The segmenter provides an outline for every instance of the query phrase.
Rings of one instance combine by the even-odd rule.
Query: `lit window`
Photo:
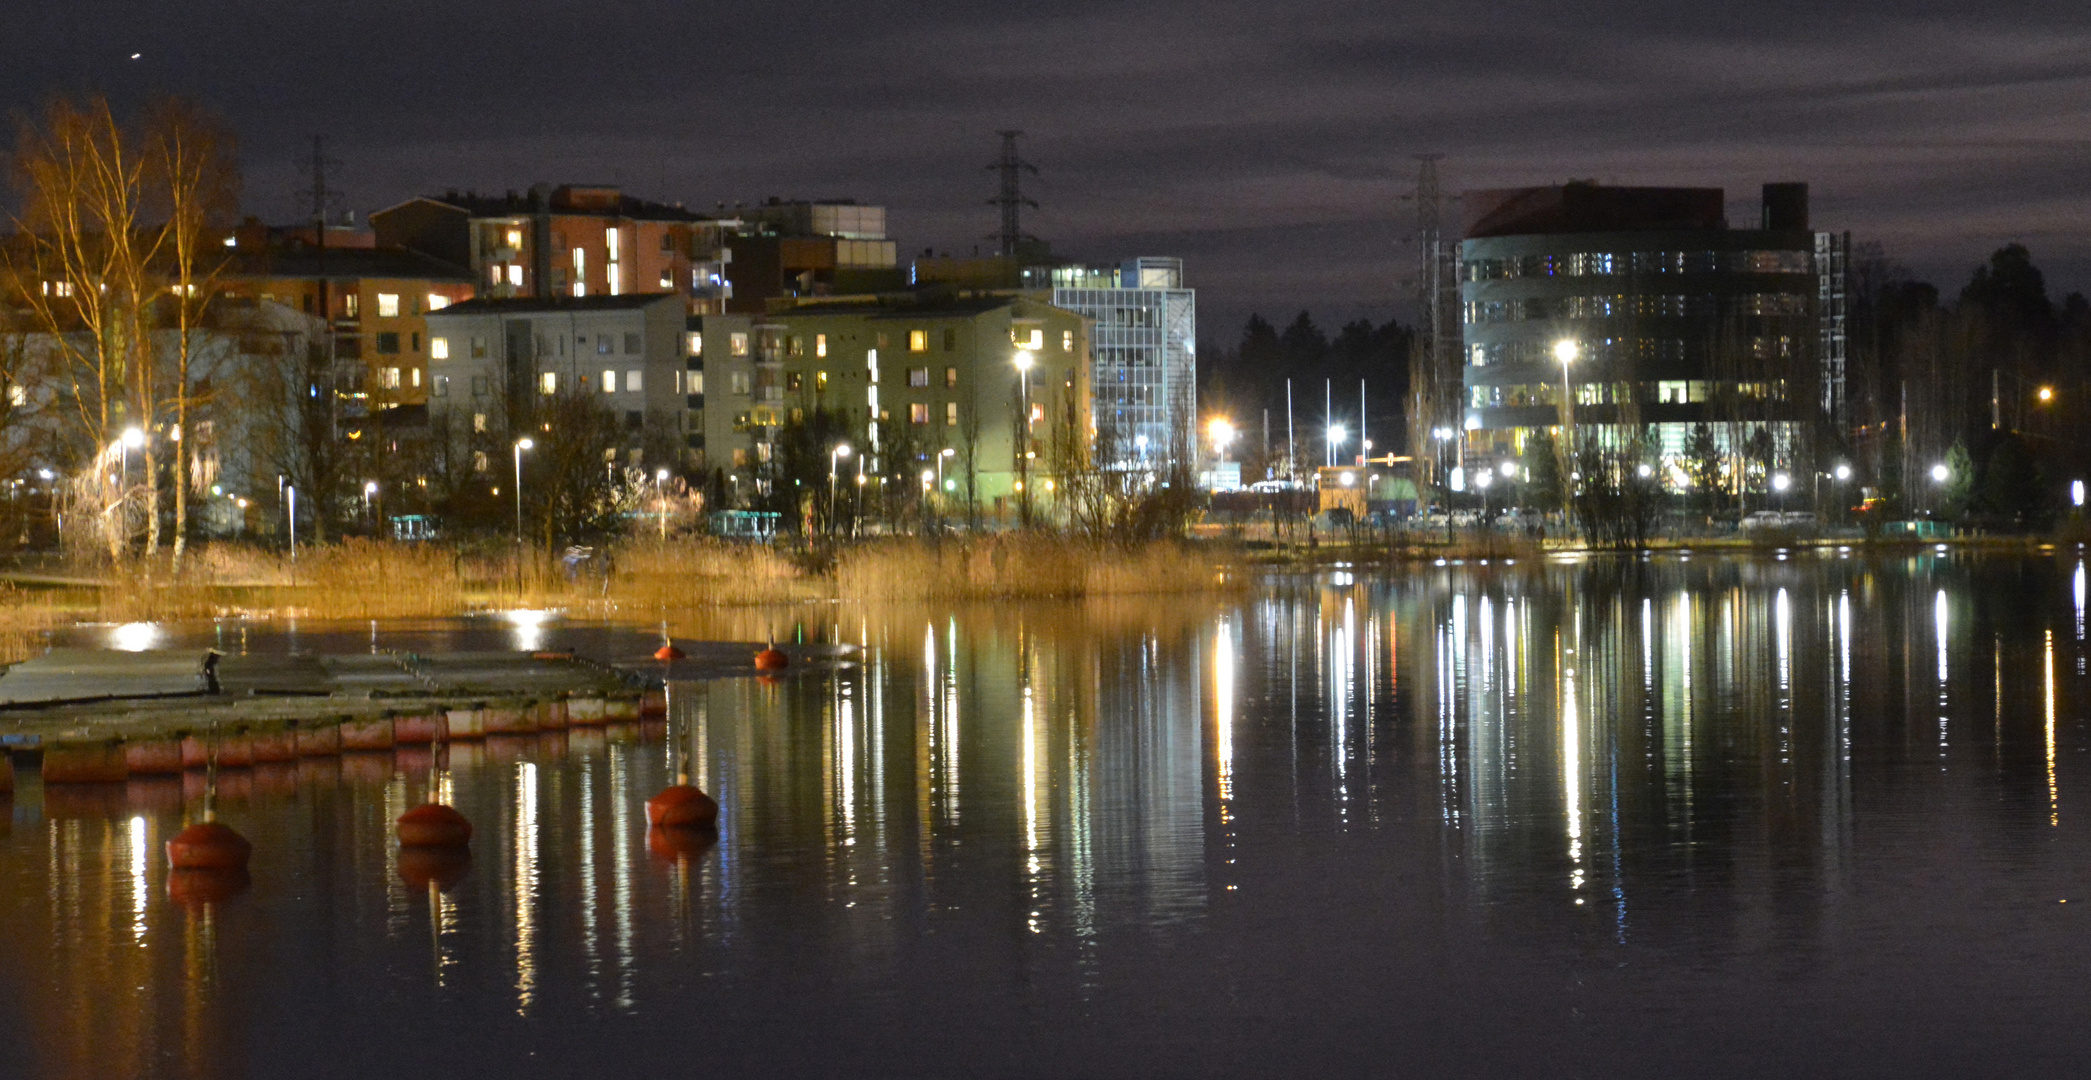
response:
[[[597,338],[597,352],[601,355],[611,355],[614,351],[614,340],[611,334],[599,334]]]
[[[673,276],[671,270],[665,269],[661,272],[659,279],[659,287],[663,289],[668,289],[673,287]]]
[[[417,367],[410,369],[410,386],[417,388],[422,385],[422,369]]]
[[[908,369],[908,387],[923,388],[929,386],[929,369],[925,367]]]
[[[488,417],[486,413],[475,413],[473,417],[473,431],[476,433],[483,433],[487,431]]]
[[[607,266],[606,274],[609,295],[621,295],[621,266],[613,262]]]
[[[924,330],[909,330],[908,335],[908,347],[910,352],[924,352],[928,350],[928,332]]]
[[[930,419],[930,406],[925,403],[914,403],[909,405],[910,415],[910,422],[914,424],[928,424]]]
[[[8,385],[7,398],[10,405],[16,407],[21,407],[27,405],[27,397],[26,388],[18,384]]]
[[[488,453],[484,451],[473,451],[473,467],[475,472],[484,473],[489,471],[490,465]]]
[[[816,373],[816,390],[821,391],[826,391],[828,384],[828,372],[824,370]]]
[[[617,371],[610,369],[604,369],[601,374],[601,390],[605,393],[614,393],[617,388]]]
[[[586,297],[586,288],[584,283],[577,280],[571,285],[571,295],[575,297]]]
[[[749,355],[749,335],[743,331],[730,334],[730,355],[738,357],[743,357]]]
[[[1030,415],[1031,422],[1036,423],[1044,420],[1043,404],[1035,402],[1031,404]]]
[[[816,344],[815,351],[816,357],[827,357],[827,340],[825,334],[816,334],[815,339]]]
[[[360,294],[352,292],[344,294],[344,315],[349,318],[358,318]]]
[[[508,284],[514,287],[519,287],[523,284],[522,277],[522,266],[518,264],[510,264],[507,268]]]
[[[945,386],[948,388],[956,388],[958,384],[958,368],[954,367],[947,367],[945,371]]]
[[[1043,350],[1043,331],[1038,328],[1031,328],[1022,347],[1035,351]]]
[[[513,249],[520,249],[522,245],[522,233],[520,229],[512,228],[506,231],[506,246]]]
[[[643,388],[643,373],[641,369],[628,369],[625,374],[625,391],[630,392],[641,392]]]
[[[700,395],[704,393],[704,373],[700,371],[685,373],[686,388],[688,393]]]
[[[701,356],[703,351],[702,333],[688,333],[686,337],[686,355],[693,356]]]
[[[540,393],[544,395],[554,395],[557,391],[558,380],[556,372],[543,372],[540,376]]]
[[[617,229],[606,229],[605,240],[608,261],[613,263],[619,261],[620,247],[619,243],[620,235]]]
[[[388,367],[381,369],[380,386],[384,389],[398,389],[401,383],[401,369],[397,367]]]
[[[733,394],[745,396],[751,393],[751,385],[749,373],[737,372],[730,375],[731,385],[730,389]]]
[[[956,426],[959,422],[959,407],[957,402],[947,402],[945,409],[945,421],[947,426]]]
[[[379,317],[397,317],[399,313],[399,294],[379,293],[377,297],[377,313]]]
[[[432,337],[430,341],[430,358],[436,360],[444,360],[449,358],[449,348],[447,338],[439,337]]]
[[[571,257],[573,269],[577,277],[585,274],[585,248],[576,247],[571,250]]]
[[[1073,330],[1063,331],[1062,340],[1062,347],[1064,352],[1073,352],[1074,336]]]
[[[489,266],[489,283],[494,286],[498,286],[502,283],[504,272],[504,267],[500,264],[493,264]]]
[[[447,308],[452,302],[450,298],[437,294],[430,293],[426,297],[426,310],[433,312]]]

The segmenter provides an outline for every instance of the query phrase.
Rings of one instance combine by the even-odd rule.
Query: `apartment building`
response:
[[[469,267],[484,296],[496,299],[539,299],[662,294],[681,296],[690,314],[718,313],[734,293],[727,275],[733,255],[725,242],[738,222],[625,195],[617,186],[541,185],[526,192],[490,196],[458,191],[412,199],[369,215],[378,245],[403,247]]]

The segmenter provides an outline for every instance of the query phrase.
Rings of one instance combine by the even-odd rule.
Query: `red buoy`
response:
[[[668,661],[684,658],[687,654],[671,642],[667,642],[654,652],[654,659]]]
[[[759,671],[769,671],[785,669],[789,664],[789,657],[772,644],[757,653],[754,658],[754,666]]]
[[[432,884],[441,890],[447,890],[460,882],[469,868],[471,860],[469,849],[460,845],[447,846],[403,846],[398,853],[398,873],[403,882],[416,889],[426,889]]]
[[[718,812],[717,802],[693,785],[679,784],[668,787],[646,803],[646,810],[649,824],[670,827],[708,827],[716,824]]]
[[[459,848],[468,845],[473,829],[467,818],[454,808],[443,804],[430,803],[414,807],[399,817],[396,824],[398,837],[403,847]]]
[[[215,821],[206,821],[189,826],[167,841],[165,847],[170,867],[179,870],[245,871],[252,849],[251,843],[226,825]]]
[[[229,869],[194,868],[170,870],[166,884],[170,898],[186,907],[198,907],[208,903],[223,903],[246,891],[251,886],[251,878],[244,867]]]
[[[649,827],[647,840],[649,853],[658,859],[669,862],[682,858],[695,858],[714,846],[718,838],[715,829],[686,826],[656,826]]]

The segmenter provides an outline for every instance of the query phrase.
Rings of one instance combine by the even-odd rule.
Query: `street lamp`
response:
[[[1950,470],[1943,462],[1933,466],[1930,472],[1931,477],[1935,483],[1943,484],[1950,478]]]
[[[839,444],[831,449],[830,460],[829,485],[828,523],[831,534],[834,528],[835,506],[835,489],[838,459],[848,457],[852,451],[847,444]]]
[[[665,543],[666,537],[667,509],[664,486],[670,474],[668,468],[662,468],[657,470],[655,478],[656,482],[657,498],[660,508],[660,539]]]
[[[1851,470],[1850,465],[1841,463],[1834,468],[1833,473],[1835,479],[1841,482],[1846,481],[1851,477]]]
[[[947,447],[938,452],[936,464],[937,470],[938,489],[939,493],[950,490],[944,478],[944,466],[945,460],[955,455],[955,449]]]
[[[373,503],[380,487],[375,480],[366,481],[363,490],[367,522],[371,528],[376,529],[376,524]]]
[[[512,448],[512,454],[514,470],[515,496],[516,537],[519,548],[523,542],[523,519],[520,459],[522,453],[534,448],[534,441],[527,436],[515,441]]]
[[[1019,478],[1018,482],[1020,515],[1023,523],[1027,528],[1030,523],[1031,498],[1028,480],[1029,446],[1031,419],[1031,408],[1028,398],[1028,373],[1036,360],[1032,351],[1019,349],[1015,354],[1014,363],[1020,375],[1020,405],[1022,418],[1021,439],[1018,455]]]
[[[1346,436],[1345,428],[1339,424],[1333,424],[1328,427],[1326,443],[1327,464],[1331,467],[1337,464],[1336,453],[1337,447],[1341,445]]]

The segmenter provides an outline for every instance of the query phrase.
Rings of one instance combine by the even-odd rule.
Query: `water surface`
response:
[[[2091,815],[2083,565],[2074,549],[2029,559],[1795,557],[1445,565],[1398,576],[1280,576],[1239,597],[933,610],[834,608],[826,621],[792,629],[752,612],[677,631],[752,638],[783,630],[865,645],[863,664],[832,672],[673,686],[671,723],[458,745],[441,764],[410,753],[228,773],[221,815],[256,842],[251,887],[227,901],[172,899],[158,846],[195,810],[199,779],[76,792],[25,784],[0,822],[0,1027],[10,1076],[284,1076],[852,1075],[1999,1076],[2076,1072],[2091,1045]],[[434,782],[478,825],[470,866],[447,892],[405,882],[389,824]],[[646,830],[642,804],[682,767],[723,804],[716,843],[666,847]],[[189,627],[164,639],[228,641],[226,629]]]

